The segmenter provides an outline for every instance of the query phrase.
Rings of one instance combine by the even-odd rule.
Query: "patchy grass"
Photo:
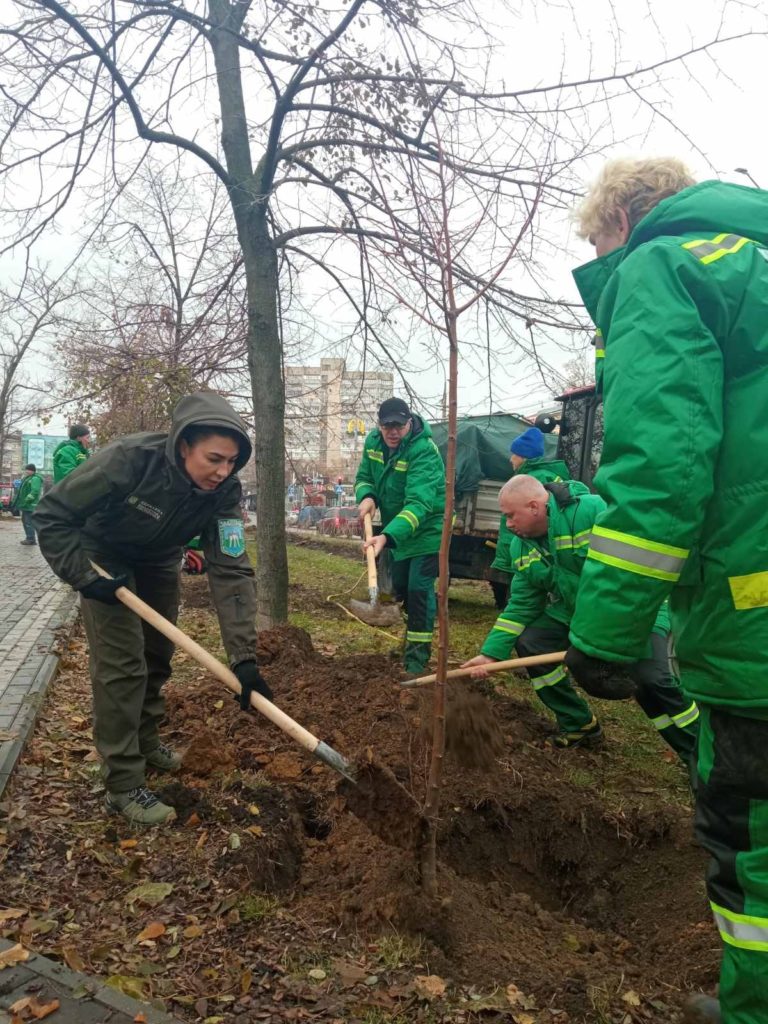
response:
[[[423,940],[418,937],[402,935],[397,932],[382,936],[375,945],[376,957],[385,970],[395,970],[401,967],[418,964],[423,954]]]
[[[242,922],[259,922],[273,916],[280,907],[279,901],[273,897],[258,893],[250,893],[243,896],[236,904]]]

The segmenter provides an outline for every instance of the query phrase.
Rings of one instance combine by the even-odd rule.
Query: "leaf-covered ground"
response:
[[[438,908],[421,903],[414,868],[404,851],[385,846],[345,810],[329,770],[306,759],[270,727],[240,713],[225,691],[184,655],[178,655],[169,688],[168,739],[187,751],[184,773],[155,783],[180,812],[173,828],[133,832],[122,820],[105,818],[90,725],[87,653],[77,630],[0,811],[0,932],[192,1021],[346,1021],[364,1024],[486,1020],[533,1024],[665,1022],[673,1021],[681,992],[714,983],[719,953],[703,895],[703,859],[691,842],[689,805],[683,772],[669,760],[639,711],[629,704],[599,707],[610,739],[601,753],[555,754],[545,748],[547,721],[524,680],[509,680],[490,696],[503,724],[508,749],[490,774],[448,766],[440,841],[442,901]],[[314,649],[296,631],[265,638],[265,670],[282,707],[348,755],[372,747],[419,798],[426,759],[419,729],[420,706],[397,691],[393,641],[348,619],[326,596],[352,589],[363,569],[355,560],[321,550],[291,548],[292,622],[312,633]],[[494,613],[490,594],[477,584],[454,586],[452,652],[456,660],[476,651]],[[181,626],[216,654],[222,653],[204,579],[187,579]],[[665,901],[658,902],[659,878],[664,878]],[[365,579],[354,594],[365,598]]]

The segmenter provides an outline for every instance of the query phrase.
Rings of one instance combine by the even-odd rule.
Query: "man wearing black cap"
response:
[[[57,483],[79,466],[86,462],[89,456],[90,438],[90,428],[86,425],[78,423],[70,426],[68,439],[61,442],[54,451],[53,458],[54,483]]]
[[[433,441],[430,426],[398,397],[382,402],[378,412],[378,427],[366,436],[362,460],[356,477],[355,490],[360,519],[379,508],[384,532],[364,544],[364,549],[371,546],[377,555],[386,547],[392,550],[394,595],[402,602],[408,616],[404,660],[406,671],[419,674],[429,661],[436,608],[434,584],[438,574],[438,560],[445,503],[445,471],[441,456]]]

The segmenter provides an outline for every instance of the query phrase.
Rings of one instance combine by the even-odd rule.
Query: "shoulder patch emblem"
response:
[[[244,525],[241,519],[219,519],[218,526],[219,545],[222,553],[236,559],[245,553],[245,542]]]

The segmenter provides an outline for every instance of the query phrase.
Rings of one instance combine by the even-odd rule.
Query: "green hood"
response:
[[[596,322],[599,300],[606,283],[620,262],[641,245],[657,237],[699,234],[708,240],[719,233],[739,235],[768,246],[768,193],[755,188],[711,180],[690,187],[662,201],[637,224],[630,236],[626,245],[575,269],[572,274],[591,319]]]
[[[177,468],[181,468],[176,454],[181,432],[191,425],[227,428],[236,432],[240,439],[239,452],[234,472],[239,471],[249,460],[252,450],[245,423],[223,397],[213,392],[201,392],[182,398],[174,410],[165,450],[168,461]]]
[[[554,478],[558,476],[564,481],[570,480],[571,474],[566,464],[561,460],[548,458],[545,454],[545,456],[526,459],[519,469],[510,474],[511,476],[526,475],[537,476],[537,471],[543,471],[547,477]]]

